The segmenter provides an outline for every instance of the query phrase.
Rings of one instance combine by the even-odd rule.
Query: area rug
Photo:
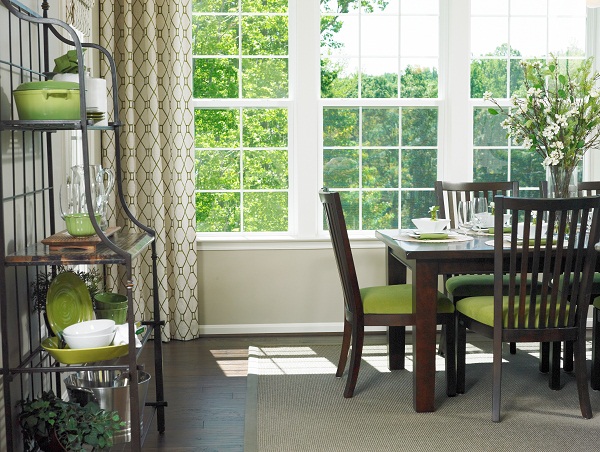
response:
[[[245,451],[316,451],[528,451],[578,451],[597,450],[600,446],[600,392],[591,391],[592,407],[596,415],[591,421],[581,418],[574,375],[561,371],[561,391],[549,390],[547,375],[538,372],[538,347],[534,344],[520,344],[516,355],[505,354],[503,367],[501,423],[491,422],[491,343],[469,345],[467,369],[466,393],[449,399],[445,393],[444,360],[439,358],[436,365],[435,413],[415,413],[412,404],[412,367],[410,346],[405,370],[393,371],[386,370],[386,345],[366,345],[354,398],[342,398],[347,372],[339,379],[334,377],[340,346],[322,345],[305,345],[293,347],[250,347],[245,438]]]

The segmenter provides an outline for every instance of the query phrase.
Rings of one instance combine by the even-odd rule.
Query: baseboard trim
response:
[[[201,336],[224,335],[249,335],[272,334],[307,334],[330,333],[343,333],[343,322],[332,322],[330,323],[296,323],[274,324],[238,324],[216,325],[201,325],[199,332]],[[364,331],[371,332],[379,332],[386,331],[386,327],[366,327]],[[587,325],[588,330],[592,328],[592,318],[588,318]],[[407,327],[408,331],[412,327]]]
[[[298,334],[331,333],[343,333],[343,322],[334,322],[332,323],[298,323],[276,324],[242,324],[220,325],[204,325],[200,326],[200,335],[217,335],[272,334]],[[385,331],[385,327],[366,327],[364,331]]]

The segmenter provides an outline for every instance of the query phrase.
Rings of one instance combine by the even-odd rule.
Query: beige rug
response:
[[[390,372],[386,368],[386,346],[366,345],[355,394],[352,399],[344,399],[342,395],[347,373],[340,380],[334,377],[339,350],[339,346],[250,347],[246,421],[245,451],[369,451],[588,451],[600,449],[600,392],[590,391],[595,418],[588,420],[581,418],[574,376],[561,372],[563,388],[557,392],[549,389],[547,376],[538,372],[538,346],[530,344],[519,344],[517,355],[504,354],[501,423],[491,422],[491,358],[489,343],[483,342],[469,348],[466,394],[451,398],[445,396],[443,359],[438,359],[436,381],[436,413],[415,413],[412,407],[412,387],[411,356],[407,355],[407,370]]]

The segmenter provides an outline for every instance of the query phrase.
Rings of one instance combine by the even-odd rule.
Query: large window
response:
[[[437,176],[438,134],[438,99],[439,10],[437,1],[407,1],[399,2],[373,1],[332,3],[323,1],[321,5],[321,86],[323,130],[323,185],[340,191],[348,227],[357,231],[408,226],[412,217],[425,215],[433,200],[432,188]]]
[[[509,140],[500,125],[501,118],[489,115],[482,94],[488,90],[507,107],[511,96],[520,94],[521,60],[557,55],[564,65],[577,65],[586,55],[586,10],[584,0],[334,0],[194,0],[193,5],[193,35],[197,231],[202,234],[230,237],[241,235],[316,237],[325,231],[316,191],[323,186],[340,191],[349,229],[357,232],[411,226],[410,219],[423,216],[435,201],[433,190],[435,180],[518,180],[522,189],[533,191],[546,176],[537,153],[525,152]]]
[[[278,107],[275,99],[287,99],[289,95],[288,70],[288,0],[195,0],[193,18],[194,98],[199,100],[195,113],[196,195],[197,230],[201,232],[271,232],[288,230],[289,190],[288,143],[288,108]]]
[[[571,67],[577,65],[585,58],[586,12],[584,0],[563,1],[555,0],[501,1],[471,0],[471,97],[481,99],[484,92],[489,91],[506,105],[510,106],[510,97],[522,95],[523,73],[520,64],[523,60],[542,59],[555,55],[564,66]],[[523,188],[537,190],[540,181],[547,179],[539,154],[526,151],[509,140],[500,125],[502,117],[489,115],[486,108],[479,103],[474,107],[473,120],[473,179],[480,181],[496,181],[517,180]]]

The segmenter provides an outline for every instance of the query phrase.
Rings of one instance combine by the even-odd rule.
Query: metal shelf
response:
[[[36,243],[27,247],[22,250],[5,256],[5,265],[10,266],[70,265],[87,264],[126,264],[125,259],[116,253],[103,243],[99,244],[93,251],[88,250],[65,248],[66,249],[51,250],[48,246],[41,243]],[[147,250],[150,245],[155,238],[145,233],[127,233],[117,232],[108,239],[118,247],[134,257]]]
[[[3,110],[0,122],[0,132],[20,132],[0,142],[3,159],[3,170],[0,174],[0,313],[0,328],[4,403],[5,439],[8,450],[16,450],[14,397],[36,396],[35,390],[61,387],[60,373],[81,370],[121,369],[134,374],[141,367],[140,354],[152,335],[153,342],[155,401],[146,403],[157,417],[156,426],[161,434],[165,429],[164,401],[161,333],[162,325],[157,274],[157,257],[155,231],[139,220],[127,204],[122,176],[125,172],[121,165],[121,148],[118,130],[123,124],[119,121],[118,102],[115,91],[112,96],[112,122],[102,126],[84,116],[86,111],[85,80],[80,80],[80,107],[83,118],[74,120],[16,120],[14,104]],[[123,277],[131,314],[134,306],[134,280],[131,262],[143,252],[151,253],[151,271],[143,277],[151,278],[151,294],[148,301],[154,315],[142,323],[148,326],[140,350],[132,343],[135,336],[133,321],[129,323],[128,332],[130,341],[126,355],[115,360],[77,365],[63,365],[56,362],[40,344],[47,334],[40,315],[32,315],[28,287],[36,270],[27,267],[45,267],[85,265],[119,265],[124,268]],[[51,247],[43,243],[23,244],[43,237],[56,235],[56,215],[52,132],[81,131],[81,149],[86,191],[90,193],[91,183],[88,132],[99,131],[113,135],[115,152],[116,200],[124,217],[137,232],[117,232],[109,236],[101,229],[93,214],[89,217],[101,242],[85,248]],[[91,43],[81,42],[75,30],[63,21],[48,17],[49,1],[42,0],[42,16],[15,0],[0,0],[6,11],[8,28],[0,31],[2,43],[10,49],[10,61],[0,60],[0,65],[7,75],[1,79],[4,90],[47,73],[50,62],[49,42],[52,38],[54,49],[57,40],[75,48],[78,55],[80,75],[83,70],[83,50],[90,49],[100,52],[108,65],[112,86],[117,87],[116,65],[112,56],[104,47]],[[137,377],[130,382],[131,438],[126,450],[140,451],[149,425],[144,422],[145,432],[141,430],[140,420],[144,413],[139,411]],[[88,196],[88,212],[94,211]],[[7,249],[16,251],[6,255]],[[39,57],[28,59],[31,54]]]
[[[29,131],[47,131],[51,132],[61,130],[82,130],[84,123],[82,120],[7,120],[3,121],[0,121],[0,130]],[[85,123],[87,130],[113,130],[123,124],[112,122],[105,126],[96,126],[94,121],[88,120]]]

